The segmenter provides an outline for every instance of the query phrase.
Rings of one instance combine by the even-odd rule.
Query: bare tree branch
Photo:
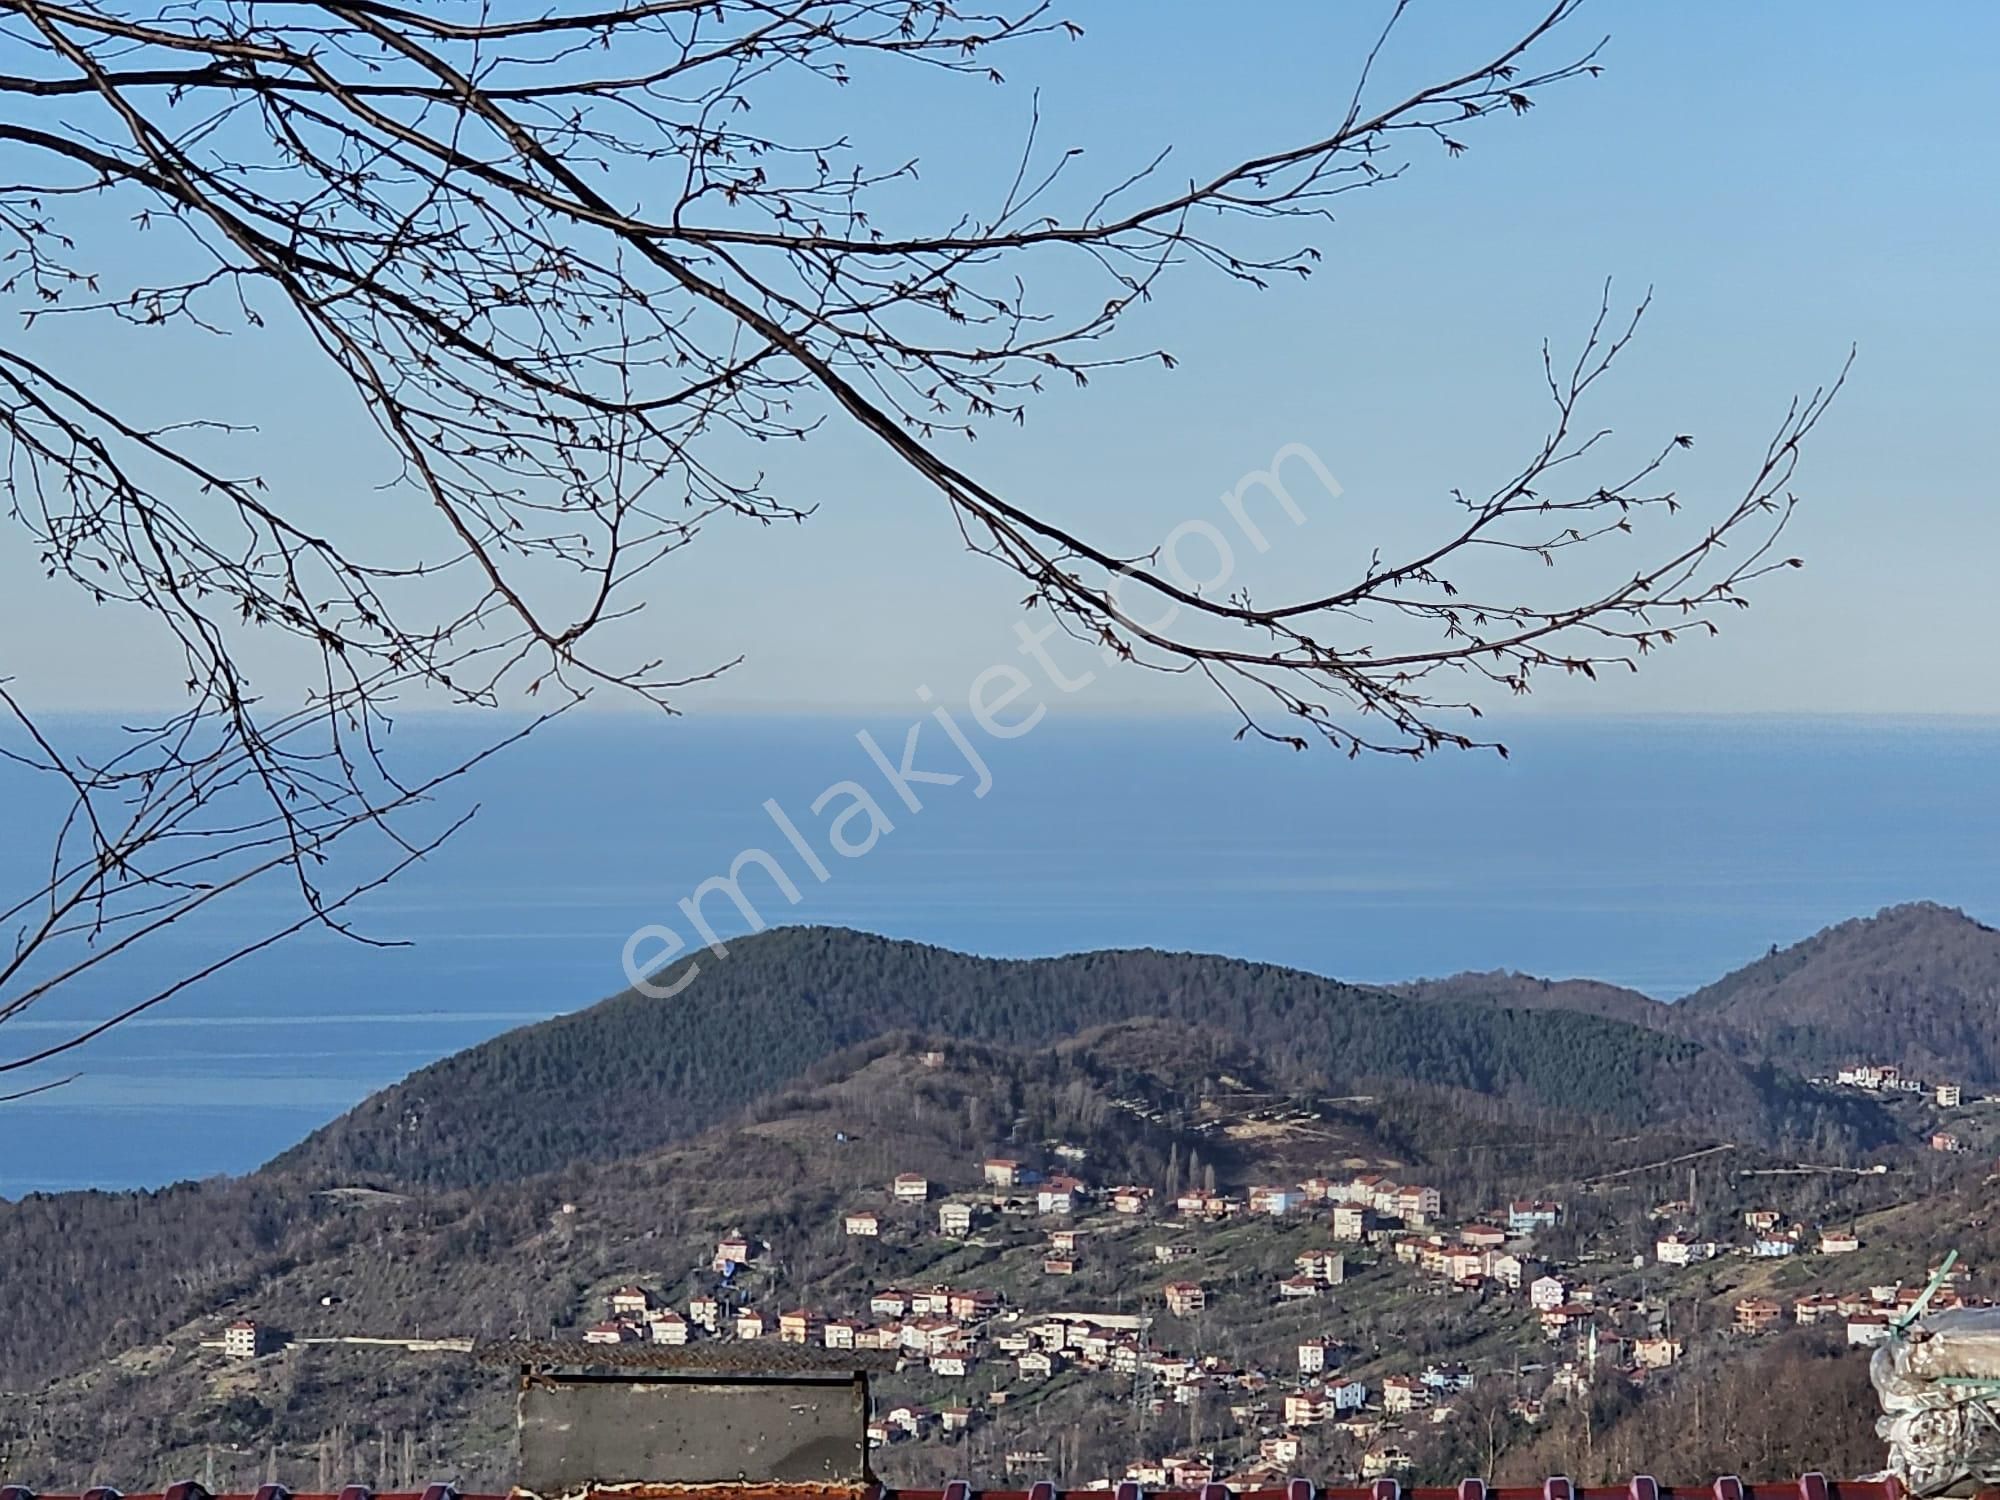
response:
[[[1078,637],[1160,670],[1201,674],[1241,713],[1241,735],[1407,755],[1472,744],[1483,695],[1527,691],[1543,672],[1594,674],[1716,625],[1775,567],[1798,454],[1838,384],[1791,407],[1750,483],[1623,580],[1559,573],[1539,592],[1488,575],[1485,559],[1563,560],[1680,508],[1662,473],[1685,438],[1669,437],[1638,467],[1609,475],[1583,406],[1637,328],[1605,301],[1573,362],[1544,353],[1551,425],[1504,482],[1445,509],[1433,542],[1292,599],[1203,596],[1150,556],[1122,556],[1041,496],[1006,496],[942,452],[943,441],[1023,418],[1044,382],[1171,355],[1123,337],[1127,313],[1188,271],[1255,288],[1312,272],[1335,199],[1392,183],[1414,149],[1459,155],[1469,133],[1597,70],[1595,46],[1557,50],[1581,0],[1553,0],[1502,50],[1440,68],[1441,81],[1383,100],[1375,78],[1409,2],[1394,3],[1324,134],[1165,183],[1166,152],[1105,186],[1076,181],[1076,152],[1045,148],[1039,107],[1010,181],[938,223],[906,222],[914,159],[870,165],[841,137],[759,133],[757,101],[823,84],[872,88],[912,66],[988,84],[1006,54],[1081,33],[1040,3],[987,10],[941,0],[648,0],[502,16],[469,0],[415,9],[375,0],[220,0],[200,6],[0,0],[0,286],[29,331],[0,350],[7,513],[44,568],[178,646],[186,705],[96,762],[63,745],[0,685],[13,730],[0,752],[64,784],[72,800],[40,888],[6,900],[14,952],[0,961],[0,1024],[197,911],[283,878],[302,912],[4,1070],[46,1060],[311,922],[353,936],[352,904],[438,845],[404,822],[468,766],[435,769],[408,785],[386,747],[392,705],[418,694],[490,710],[534,697],[558,713],[600,691],[660,706],[730,666],[632,648],[646,582],[717,524],[804,522],[811,507],[772,491],[747,457],[760,445],[851,423],[933,487],[970,546],[1023,578],[1029,599]],[[172,419],[143,418],[102,392],[50,327],[107,323],[238,338],[332,371],[370,420],[406,523],[364,546],[344,537],[342,513],[272,489],[247,438],[192,392]],[[312,663],[313,690],[286,706],[252,691],[243,651],[260,636]],[[378,863],[325,885],[333,845],[373,839]],[[1133,587],[1175,607],[1163,625],[1123,601]]]

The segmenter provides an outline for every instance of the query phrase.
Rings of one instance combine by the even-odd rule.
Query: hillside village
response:
[[[1929,1082],[1907,1073],[1896,1064],[1873,1062],[1841,1068],[1830,1078],[1814,1078],[1814,1083],[1858,1090],[1873,1095],[1899,1095],[1925,1098],[1939,1111],[1959,1110],[1967,1102],[1962,1085],[1955,1082]],[[1930,1132],[1925,1141],[1930,1150],[1946,1154],[1957,1154],[1973,1149],[1969,1138],[1957,1131],[1943,1128]],[[1993,1100],[1982,1098],[1979,1103],[1990,1104]]]
[[[1921,1275],[1878,1281],[1843,1276],[1865,1243],[1850,1220],[1807,1223],[1769,1206],[1742,1209],[1728,1238],[1704,1233],[1693,1201],[1652,1203],[1650,1251],[1628,1257],[1604,1254],[1603,1234],[1576,1234],[1566,1202],[1538,1196],[1460,1207],[1430,1183],[1380,1171],[1333,1173],[1219,1191],[1211,1165],[1189,1186],[1176,1158],[1163,1185],[1094,1181],[1086,1147],[1054,1140],[1034,1156],[989,1154],[950,1176],[905,1170],[836,1208],[831,1219],[857,1259],[884,1247],[967,1259],[994,1272],[990,1280],[866,1282],[850,1278],[851,1294],[808,1306],[777,1301],[787,1246],[736,1230],[720,1236],[680,1302],[636,1276],[601,1293],[601,1318],[570,1333],[590,1344],[757,1342],[894,1353],[899,1376],[882,1384],[868,1435],[876,1449],[924,1451],[982,1435],[1012,1472],[1046,1472],[1046,1448],[1008,1443],[1017,1410],[1092,1396],[1158,1424],[1174,1412],[1201,1441],[1093,1478],[1187,1487],[1221,1477],[1247,1484],[1292,1473],[1303,1451],[1338,1452],[1360,1478],[1405,1474],[1420,1463],[1428,1435],[1451,1424],[1481,1385],[1504,1376],[1507,1420],[1533,1427],[1551,1403],[1581,1398],[1601,1378],[1641,1387],[1684,1359],[1699,1339],[1756,1339],[1785,1327],[1818,1328],[1854,1348],[1879,1342],[1925,1293]],[[1467,1313],[1463,1351],[1427,1359],[1362,1335],[1356,1311],[1412,1298],[1436,1313]],[[1703,1320],[1699,1277],[1727,1261],[1749,1268],[1810,1263],[1809,1284],[1791,1291],[1745,1289]],[[1219,1325],[1265,1352],[1248,1360],[1208,1348]],[[1962,1267],[1930,1293],[1932,1307],[1961,1304]],[[231,1353],[264,1352],[252,1323],[238,1323]]]
[[[2000,1154],[2000,1049],[1984,976],[2000,972],[2000,935],[1947,911],[1911,907],[1843,927],[1751,965],[1674,1007],[1600,986],[1472,974],[1401,998],[1232,961],[1135,952],[1005,964],[852,933],[785,929],[736,946],[704,1005],[671,1014],[621,998],[444,1059],[363,1103],[257,1173],[137,1194],[37,1194],[0,1209],[9,1316],[0,1320],[0,1451],[9,1479],[56,1491],[90,1473],[153,1487],[212,1470],[223,1489],[282,1481],[305,1493],[359,1477],[385,1493],[448,1475],[469,1489],[507,1484],[516,1443],[512,1385],[468,1352],[517,1337],[646,1344],[870,1351],[874,1467],[889,1483],[930,1486],[972,1474],[1083,1484],[1302,1474],[1604,1481],[1631,1474],[1866,1472],[1880,1464],[1867,1348],[1916,1307],[1947,1248],[1962,1255],[1934,1305],[2000,1296],[1994,1157]],[[1882,995],[1935,1028],[1910,1049],[1882,1027]]]
[[[712,1263],[719,1290],[673,1308],[632,1284],[606,1297],[607,1318],[582,1332],[586,1342],[753,1340],[898,1353],[902,1368],[927,1375],[938,1388],[978,1389],[980,1397],[886,1404],[868,1427],[875,1447],[960,1434],[1065,1372],[1098,1382],[1114,1399],[1131,1399],[1153,1413],[1205,1403],[1224,1409],[1255,1452],[1226,1465],[1213,1449],[1135,1462],[1119,1477],[1154,1486],[1194,1487],[1222,1477],[1241,1485],[1283,1479],[1299,1461],[1302,1432],[1323,1428],[1356,1444],[1360,1478],[1406,1473],[1417,1461],[1407,1434],[1449,1421],[1478,1375],[1465,1361],[1432,1361],[1388,1374],[1343,1375],[1359,1354],[1342,1340],[1336,1295],[1354,1261],[1476,1298],[1492,1323],[1524,1324],[1546,1344],[1546,1400],[1580,1396],[1600,1367],[1636,1383],[1676,1363],[1687,1350],[1655,1303],[1608,1293],[1574,1270],[1536,1256],[1536,1239],[1564,1223],[1563,1203],[1516,1199],[1479,1216],[1448,1218],[1437,1188],[1373,1173],[1252,1187],[1239,1195],[1192,1188],[1169,1200],[1142,1185],[1094,1186],[1072,1171],[1041,1172],[1012,1157],[981,1160],[978,1187],[943,1191],[919,1174],[900,1174],[884,1187],[885,1205],[844,1211],[843,1233],[861,1239],[928,1234],[960,1240],[999,1220],[1027,1223],[1046,1236],[1045,1297],[1017,1306],[989,1287],[879,1287],[856,1309],[764,1311],[731,1282],[773,1249],[736,1233],[717,1242]],[[1184,1352],[1157,1340],[1164,1322],[1201,1319],[1212,1305],[1202,1280],[1172,1274],[1196,1257],[1200,1235],[1221,1225],[1284,1222],[1325,1236],[1260,1288],[1267,1303],[1308,1305],[1319,1331],[1297,1340],[1289,1363],[1264,1369]],[[1923,1295],[1922,1286],[1893,1283],[1791,1296],[1747,1295],[1733,1302],[1729,1330],[1740,1337],[1767,1334],[1783,1324],[1840,1326],[1849,1346],[1873,1346]],[[1731,1255],[1757,1260],[1855,1255],[1861,1238],[1848,1228],[1811,1229],[1769,1209],[1742,1214],[1742,1237],[1725,1245],[1664,1227],[1653,1251],[1657,1266],[1683,1269]],[[1083,1256],[1132,1256],[1142,1311],[1115,1313],[1066,1307],[1059,1289]],[[1543,1399],[1515,1396],[1510,1415],[1529,1424],[1541,1420]],[[1955,1275],[1930,1293],[1930,1307],[1963,1306]],[[1045,1452],[1014,1450],[1008,1462],[1024,1472],[1047,1464]],[[1654,1211],[1665,1226],[1688,1211],[1670,1202]]]
[[[216,1445],[223,1473],[335,1471],[359,1447],[371,1472],[406,1478],[381,1452],[443,1455],[467,1476],[505,1472],[512,1393],[464,1355],[480,1340],[528,1336],[618,1346],[786,1345],[889,1362],[871,1381],[870,1438],[878,1471],[898,1484],[934,1484],[965,1473],[1161,1485],[1313,1474],[1437,1478],[1513,1463],[1580,1463],[1564,1445],[1595,1423],[1644,1421],[1768,1355],[1781,1379],[1803,1360],[1830,1360],[1865,1389],[1865,1350],[1918,1302],[1940,1251],[1926,1202],[1985,1193],[1979,1156],[1922,1151],[1922,1130],[1943,1123],[1933,1097],[1897,1091],[1900,1146],[1822,1160],[1675,1130],[1631,1133],[1430,1089],[1318,1098],[1230,1040],[1148,1021],[1033,1054],[908,1037],[874,1043],[683,1146],[510,1187],[431,1194],[272,1182],[213,1191],[287,1194],[290,1238],[230,1269],[205,1308],[117,1360],[64,1379],[0,1420],[33,1475],[64,1473],[115,1424],[119,1442],[183,1473]],[[1982,1300],[2000,1245],[1958,1209],[1960,1262],[1932,1305]],[[1978,1140],[1991,1125],[1977,1101],[1949,1112],[1950,1128]]]

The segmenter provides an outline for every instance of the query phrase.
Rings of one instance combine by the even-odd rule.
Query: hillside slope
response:
[[[304,1491],[358,1478],[387,1493],[446,1475],[473,1489],[503,1487],[513,1475],[512,1380],[450,1351],[363,1347],[324,1339],[575,1334],[627,1283],[676,1308],[717,1286],[710,1260],[720,1234],[740,1230],[759,1248],[731,1279],[731,1294],[769,1313],[800,1306],[863,1317],[875,1289],[945,1284],[994,1290],[1014,1310],[1157,1308],[1167,1279],[1196,1277],[1213,1300],[1199,1318],[1157,1317],[1156,1346],[1288,1377],[1301,1337],[1333,1336],[1346,1368],[1369,1384],[1444,1357],[1474,1360],[1501,1392],[1549,1348],[1519,1293],[1445,1292],[1381,1248],[1353,1247],[1339,1295],[1297,1303],[1272,1292],[1301,1251],[1328,1245],[1323,1211],[1204,1225],[1158,1212],[1125,1218],[1096,1202],[1073,1221],[992,1212],[963,1240],[938,1234],[935,1203],[897,1203],[888,1184],[901,1171],[925,1174],[933,1197],[992,1203],[979,1163],[996,1150],[1047,1170],[1068,1162],[1098,1184],[1215,1180],[1220,1190],[1367,1169],[1439,1187],[1452,1219],[1526,1195],[1564,1198],[1572,1223],[1535,1241],[1536,1254],[1590,1263],[1609,1309],[1657,1293],[1657,1269],[1625,1273],[1632,1248],[1656,1232],[1644,1208],[1680,1178],[1688,1139],[1657,1131],[1617,1135],[1486,1097],[1416,1087],[1312,1101],[1284,1097],[1277,1066],[1229,1036],[1171,1023],[1135,1021],[1031,1052],[896,1036],[829,1060],[814,1079],[753,1102],[739,1121],[646,1155],[478,1189],[306,1193],[279,1174],[187,1189],[168,1206],[146,1195],[85,1194],[0,1209],[0,1270],[11,1299],[0,1325],[0,1443],[10,1479],[54,1490],[112,1476],[140,1490],[213,1466],[218,1489],[243,1490],[273,1476]],[[1071,1371],[1037,1385],[995,1354],[970,1382],[943,1382],[918,1366],[876,1383],[881,1409],[911,1399],[937,1407],[1009,1386],[1016,1398],[962,1441],[895,1445],[877,1458],[892,1483],[935,1486],[955,1472],[995,1472],[1016,1448],[1063,1449],[1070,1478],[1097,1476],[1186,1444],[1189,1418],[1173,1406],[1157,1421],[1134,1412],[1130,1380]],[[1717,1168],[1705,1183],[1709,1232],[1731,1234],[1747,1201],[1839,1222],[1882,1213],[1912,1186],[1891,1176],[1751,1177]],[[1735,1271],[1709,1286],[1710,1267],[1684,1278],[1676,1294],[1687,1329],[1726,1330]],[[1968,1218],[1957,1203],[1909,1205],[1917,1249],[1897,1248],[1871,1217],[1870,1268],[1922,1264],[1940,1211]],[[280,1352],[246,1362],[202,1346],[240,1314],[291,1342]],[[1237,1422],[1218,1400],[1204,1430],[1239,1462],[1255,1451],[1265,1418]],[[1405,1431],[1448,1476],[1474,1423],[1461,1429]],[[1081,1231],[1074,1274],[1052,1277],[1043,1261],[1057,1228]],[[21,1255],[49,1240],[47,1214],[59,1210],[67,1241],[60,1266]],[[865,1208],[879,1215],[878,1236],[848,1237],[844,1215]],[[157,1215],[179,1232],[136,1239],[128,1231]],[[226,1277],[206,1279],[210,1247],[230,1247]],[[1322,1472],[1354,1455],[1328,1446],[1311,1459]],[[1765,1169],[1777,1160],[1745,1150],[1730,1162]]]
[[[212,1444],[257,1466],[274,1446],[289,1464],[329,1445],[374,1478],[381,1439],[392,1459],[407,1431],[424,1464],[504,1485],[511,1448],[509,1381],[445,1354],[398,1354],[303,1342],[341,1335],[507,1337],[577,1330],[602,1316],[604,1293],[633,1278],[677,1305],[715,1283],[707,1262],[719,1234],[737,1229],[776,1248],[747,1267],[737,1286],[766,1306],[858,1305],[871,1287],[973,1277],[1027,1302],[1040,1295],[1045,1226],[1028,1221],[960,1243],[934,1236],[934,1208],[893,1204],[885,1188],[896,1172],[923,1172],[939,1190],[973,1187],[983,1155],[1002,1148],[1040,1164],[1055,1139],[1081,1150],[1093,1180],[1166,1184],[1178,1170],[1240,1192],[1247,1183],[1341,1168],[1397,1169],[1437,1152],[1426,1178],[1467,1199],[1530,1184],[1505,1163],[1548,1152],[1566,1168],[1630,1148],[1578,1139],[1551,1152],[1547,1122],[1456,1111],[1449,1097],[1422,1092],[1253,1119],[1276,1097],[1268,1063],[1228,1037],[1165,1024],[1137,1022],[1027,1053],[956,1043],[937,1061],[926,1038],[891,1037],[828,1061],[817,1080],[756,1101],[743,1120],[647,1155],[479,1189],[311,1193],[276,1171],[157,1194],[77,1193],[0,1207],[0,1268],[10,1299],[0,1330],[0,1393],[54,1382],[13,1413],[0,1397],[0,1452],[13,1443],[9,1478],[56,1486],[89,1473],[154,1485],[198,1470]],[[252,1370],[199,1347],[239,1314],[300,1342]],[[1133,1296],[1129,1264],[1093,1256],[1063,1292],[1109,1304]],[[842,1233],[843,1208],[874,1207],[888,1220],[882,1239],[857,1244]],[[257,1477],[232,1471],[218,1478],[242,1489]]]
[[[1889,908],[1874,916],[1841,923],[1745,966],[1682,1000],[1674,1009],[1684,1030],[1744,1055],[1764,1056],[1801,1071],[1818,1072],[1858,1060],[1892,1061],[1923,1076],[1947,1078],[1983,1086],[2000,1085],[2000,933],[1951,908],[1922,903]]]
[[[1039,960],[993,960],[839,929],[796,927],[737,941],[678,998],[662,1001],[628,992],[569,1016],[517,1030],[422,1069],[311,1136],[274,1165],[324,1179],[447,1186],[501,1181],[647,1151],[724,1121],[748,1098],[782,1086],[842,1049],[897,1030],[1015,1046],[1040,1046],[1091,1027],[1148,1017],[1225,1030],[1272,1061],[1280,1087],[1316,1090],[1387,1080],[1457,1089],[1632,1126],[1679,1126],[1752,1140],[1795,1138],[1834,1151],[1881,1137],[1866,1104],[1826,1099],[1778,1070],[1736,1062],[1691,1042],[1604,1017],[1563,1010],[1517,1010],[1464,1001],[1419,1002],[1293,970],[1206,955],[1111,951]]]
[[[923,1064],[931,1039],[891,1035],[826,1060],[793,1085],[745,1104],[735,1120],[653,1153],[480,1188],[388,1192],[314,1186],[281,1167],[156,1191],[63,1193],[0,1203],[0,1285],[7,1289],[7,1315],[0,1318],[0,1391],[32,1385],[236,1309],[304,1334],[425,1327],[481,1336],[538,1331],[580,1316],[576,1290],[638,1245],[665,1238],[677,1248],[647,1255],[687,1273],[714,1232],[729,1228],[824,1242],[837,1199],[907,1170],[954,1182],[993,1148],[1032,1154],[1052,1135],[1086,1144],[1094,1179],[1165,1183],[1170,1156],[1195,1150],[1226,1186],[1362,1163],[1387,1167],[1478,1148],[1489,1157],[1510,1134],[1538,1141],[1553,1129],[1542,1117],[1501,1105],[1424,1090],[1327,1108],[1313,1129],[1259,1131],[1238,1139],[1197,1117],[1220,1100],[1275,1101],[1268,1063],[1228,1036],[1165,1023],[1137,1021],[1028,1052],[954,1043],[942,1068]],[[1446,1169],[1439,1181],[1492,1188],[1461,1165]],[[564,1200],[579,1205],[582,1218],[556,1215]]]

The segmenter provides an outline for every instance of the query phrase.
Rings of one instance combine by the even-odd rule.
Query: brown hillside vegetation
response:
[[[1766,956],[1695,992],[1672,1009],[1690,1034],[1707,1037],[1743,1054],[1764,1056],[1813,1073],[1860,1061],[1894,1062],[1922,1076],[1987,1086],[2000,1085],[2000,933],[1954,909],[1921,902],[1887,909],[1875,916],[1844,922]]]
[[[935,1193],[980,1196],[978,1162],[995,1151],[1056,1167],[1061,1144],[1092,1182],[1215,1183],[1226,1192],[1356,1163],[1434,1185],[1465,1211],[1552,1192],[1569,1200],[1570,1222],[1535,1245],[1634,1310],[1653,1305],[1655,1276],[1618,1270],[1653,1233],[1644,1205],[1686,1181],[1679,1166],[1586,1191],[1585,1178],[1676,1159],[1700,1139],[1620,1131],[1479,1095],[1413,1087],[1323,1098],[1283,1085],[1284,1070],[1226,1035],[1143,1021],[1031,1052],[893,1036],[824,1063],[792,1087],[750,1102],[740,1119],[653,1153],[506,1184],[390,1195],[311,1191],[280,1172],[158,1196],[78,1195],[0,1209],[11,1299],[0,1433],[12,1477],[50,1489],[106,1478],[134,1490],[216,1466],[217,1483],[241,1489],[273,1474],[300,1489],[356,1477],[385,1488],[441,1475],[484,1486],[505,1484],[512,1466],[511,1391],[505,1379],[450,1353],[386,1351],[307,1342],[340,1337],[571,1335],[601,1316],[610,1289],[632,1282],[669,1307],[716,1288],[710,1261],[719,1235],[739,1230],[760,1248],[735,1280],[741,1297],[770,1313],[802,1305],[864,1315],[874,1288],[939,1284],[988,1288],[1014,1308],[1152,1309],[1154,1346],[1290,1378],[1298,1340],[1323,1333],[1339,1341],[1341,1369],[1371,1384],[1435,1361],[1462,1361],[1482,1372],[1486,1401],[1535,1391],[1551,1359],[1519,1293],[1446,1294],[1379,1250],[1350,1249],[1347,1279],[1330,1297],[1298,1305],[1272,1296],[1300,1252],[1329,1243],[1323,1213],[1201,1227],[1158,1214],[1128,1221],[1097,1207],[1084,1219],[1075,1275],[1051,1282],[1044,1269],[1050,1221],[989,1216],[965,1241],[938,1235],[933,1204],[896,1205],[886,1187],[897,1172],[923,1172]],[[1151,1416],[1134,1409],[1130,1382],[1069,1372],[1035,1386],[955,1442],[898,1443],[877,1456],[884,1475],[908,1483],[1003,1470],[1007,1451],[1049,1451],[1050,1471],[1079,1482],[1200,1442],[1245,1461],[1256,1439],[1218,1397]],[[1717,1158],[1703,1177],[1707,1233],[1729,1236],[1745,1201],[1772,1202],[1819,1222],[1865,1222],[1872,1246],[1845,1275],[1893,1279],[1925,1254],[1897,1243],[1936,1224],[1894,1204],[1906,1175],[1757,1178],[1745,1199]],[[1408,1432],[1425,1474],[1461,1473],[1476,1434],[1499,1458],[1568,1430],[1558,1402],[1539,1430],[1470,1399],[1452,1420]],[[1724,1378],[1729,1303],[1744,1290],[1737,1262],[1683,1277],[1671,1303],[1700,1350],[1687,1378]],[[878,1382],[882,1404],[913,1400],[937,1408],[1014,1382],[1003,1358],[968,1388],[915,1372]],[[294,1342],[249,1365],[201,1346],[240,1314]],[[1594,1445],[1654,1410],[1620,1387],[1591,1423]],[[1160,1312],[1163,1283],[1183,1275],[1209,1289],[1209,1311],[1187,1319]],[[1315,1430],[1304,1458],[1316,1472],[1346,1472],[1358,1459],[1342,1441]],[[1738,1429],[1717,1424],[1712,1444],[1674,1450],[1692,1468],[1740,1449]],[[882,1218],[879,1239],[849,1239],[842,1216],[864,1206]],[[1185,1240],[1192,1258],[1163,1266],[1151,1250]],[[118,1225],[157,1220],[144,1240],[120,1239]],[[1725,1159],[1748,1167],[1769,1160],[1742,1150]]]

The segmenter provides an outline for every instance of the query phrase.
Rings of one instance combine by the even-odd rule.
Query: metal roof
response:
[[[908,1489],[877,1484],[863,1486],[785,1483],[620,1485],[563,1496],[558,1500],[1061,1500],[1065,1494],[1131,1500],[1906,1500],[1906,1492],[1894,1478],[1838,1480],[1810,1472],[1796,1478],[1750,1481],[1727,1475],[1704,1484],[1670,1485],[1640,1474],[1621,1485],[1577,1486],[1559,1475],[1529,1486],[1490,1486],[1478,1479],[1464,1479],[1454,1486],[1404,1486],[1392,1478],[1361,1485],[1317,1486],[1311,1479],[1293,1479],[1283,1486],[1236,1489],[1218,1482],[1195,1490],[1149,1489],[1127,1481],[1113,1490],[1062,1490],[1050,1481],[1022,1489],[990,1489],[959,1481],[940,1489]],[[128,1494],[103,1486],[76,1494],[39,1496],[23,1486],[0,1486],[0,1500],[531,1500],[529,1492],[517,1490],[510,1495],[461,1493],[449,1485],[434,1484],[421,1491],[375,1492],[357,1484],[329,1494],[294,1493],[281,1486],[266,1485],[252,1493],[212,1496],[197,1483],[181,1483],[162,1491]]]

